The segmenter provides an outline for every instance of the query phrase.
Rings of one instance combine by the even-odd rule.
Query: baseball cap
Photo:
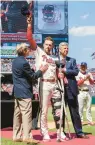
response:
[[[81,62],[81,66],[86,66],[87,68],[87,63],[85,62]]]

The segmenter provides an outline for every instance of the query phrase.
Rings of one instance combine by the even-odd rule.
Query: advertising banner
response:
[[[28,42],[27,38],[26,37],[26,33],[14,33],[8,34],[10,33],[3,34],[2,32],[1,37],[2,42]],[[33,34],[33,38],[34,38],[37,44],[43,43],[42,42],[42,34]]]

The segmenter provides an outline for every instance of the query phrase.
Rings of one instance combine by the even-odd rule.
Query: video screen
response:
[[[51,34],[67,34],[68,32],[68,28],[67,30],[68,24],[68,14],[67,9],[68,7],[66,1],[54,1],[50,0],[52,1],[34,1],[34,33]]]
[[[22,32],[26,32],[27,25],[26,21],[26,17],[21,14],[21,9],[23,5],[28,6],[28,2],[26,1],[14,1],[10,0],[6,1],[1,0],[1,6],[0,4],[1,10],[1,32],[4,33],[15,33]]]

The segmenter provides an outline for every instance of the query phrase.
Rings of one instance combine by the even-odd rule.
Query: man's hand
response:
[[[31,24],[32,22],[32,16],[31,13],[28,17],[27,15],[27,24]]]
[[[64,79],[64,74],[60,72],[58,74],[58,78],[60,79]]]
[[[65,73],[66,72],[66,68],[64,68],[66,67],[62,68],[62,72]]]
[[[44,65],[41,65],[39,69],[40,71],[41,69],[42,73],[45,73],[47,70],[49,66],[48,65],[48,64]]]

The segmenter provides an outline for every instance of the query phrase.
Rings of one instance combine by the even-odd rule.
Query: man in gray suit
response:
[[[63,42],[59,44],[60,58],[61,62],[63,62],[65,66],[60,70],[63,72],[64,76],[64,82],[65,94],[64,98],[65,96],[66,105],[67,103],[70,111],[72,121],[76,134],[78,138],[85,138],[85,139],[89,137],[85,135],[82,131],[82,126],[80,117],[79,113],[78,100],[77,98],[78,94],[78,89],[77,82],[75,78],[75,75],[76,77],[79,71],[76,64],[76,60],[73,58],[67,56],[69,50],[68,45],[68,43],[64,42]],[[64,116],[63,118],[65,118]]]

